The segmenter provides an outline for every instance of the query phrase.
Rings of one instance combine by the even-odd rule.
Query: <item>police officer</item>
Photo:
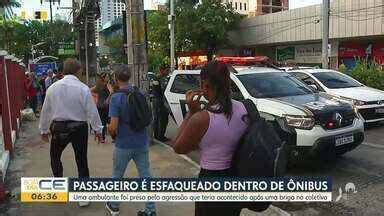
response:
[[[165,135],[166,129],[168,124],[168,120],[169,112],[165,104],[166,103],[164,95],[165,86],[166,82],[166,78],[168,73],[168,67],[166,66],[162,66],[159,72],[152,83],[152,93],[154,97],[153,110],[154,108],[154,123],[153,127],[154,131],[154,137],[159,140],[163,142],[165,142],[169,140]]]

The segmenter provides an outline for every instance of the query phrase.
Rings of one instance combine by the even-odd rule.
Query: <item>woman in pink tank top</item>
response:
[[[198,149],[200,150],[200,163],[201,169],[199,177],[227,177],[231,175],[229,170],[234,152],[247,127],[246,123],[243,120],[243,116],[247,114],[246,110],[242,103],[231,99],[230,81],[230,73],[226,65],[216,61],[212,61],[205,66],[201,71],[201,91],[188,91],[186,96],[189,112],[186,116],[173,143],[174,151],[180,154],[185,154]],[[195,216],[213,216],[217,215],[224,216],[235,216],[240,215],[240,209],[229,203],[211,202],[212,203],[197,202],[195,206]],[[208,101],[208,105],[202,110],[200,100],[203,95]]]

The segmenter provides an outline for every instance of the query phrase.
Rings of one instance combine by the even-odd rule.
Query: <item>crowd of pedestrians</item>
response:
[[[39,107],[43,105],[46,96],[46,92],[49,87],[55,82],[63,78],[63,75],[61,71],[49,69],[48,70],[39,75],[36,75],[36,73],[28,71],[25,75],[25,81],[24,88],[25,86],[27,106],[32,109],[33,112],[36,116],[39,112]]]
[[[151,177],[149,157],[149,148],[150,138],[145,124],[135,125],[138,119],[132,115],[137,104],[133,103],[147,103],[145,95],[130,83],[132,68],[126,65],[120,65],[113,67],[114,81],[110,80],[109,76],[102,74],[98,77],[95,87],[90,88],[78,79],[81,72],[81,65],[76,59],[67,59],[64,63],[63,73],[65,77],[55,83],[50,72],[45,79],[45,85],[47,89],[44,103],[41,111],[39,127],[43,141],[50,142],[51,167],[54,177],[63,177],[63,166],[61,160],[61,155],[66,146],[71,142],[74,151],[79,177],[86,178],[90,176],[87,157],[89,124],[99,142],[106,142],[107,130],[113,140],[114,146],[113,158],[112,177],[118,179],[123,178],[129,162],[134,161],[140,177],[145,178]],[[189,91],[186,95],[189,112],[181,126],[177,135],[171,144],[176,153],[184,154],[197,149],[201,151],[200,172],[199,177],[219,177],[230,176],[229,168],[236,146],[246,129],[246,124],[242,118],[247,112],[242,103],[232,100],[230,88],[230,73],[225,65],[217,62],[211,62],[201,70],[201,90],[195,91]],[[227,215],[232,216],[239,215],[242,210],[226,203],[211,203],[196,203],[195,216]],[[162,88],[158,83],[154,83],[155,108],[155,137],[165,140],[164,131],[160,126],[168,123],[168,113],[163,110],[164,97]],[[147,202],[144,210],[138,211],[138,216],[156,216],[155,202]],[[107,202],[106,208],[110,215],[119,215],[119,202]],[[204,96],[208,101],[208,105],[202,109],[200,100]],[[162,71],[154,81],[159,82],[166,74]],[[89,202],[80,202],[79,206],[88,206]],[[28,86],[33,86],[33,79],[30,80]],[[218,132],[224,136],[217,137]]]

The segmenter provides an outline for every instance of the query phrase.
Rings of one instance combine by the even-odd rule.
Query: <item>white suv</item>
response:
[[[333,70],[321,69],[294,69],[288,71],[309,85],[322,92],[325,92],[331,95],[338,97],[342,100],[349,101],[355,105],[366,123],[370,123],[384,121],[384,91],[368,87],[347,75]]]
[[[235,68],[231,67],[232,72],[230,76],[232,81],[232,97],[236,100],[251,99],[256,105],[262,116],[275,128],[281,139],[287,143],[289,151],[289,156],[299,159],[304,158],[315,153],[328,152],[330,149],[338,154],[342,154],[351,150],[362,143],[364,139],[364,127],[363,120],[359,118],[355,110],[351,104],[340,101],[326,94],[320,93],[314,93],[310,88],[290,74],[275,69],[264,67],[243,67]],[[165,95],[171,111],[172,116],[176,122],[178,126],[180,126],[187,112],[187,108],[185,100],[185,93],[189,90],[199,89],[200,83],[200,70],[184,70],[182,71],[175,71],[172,75],[165,91]]]

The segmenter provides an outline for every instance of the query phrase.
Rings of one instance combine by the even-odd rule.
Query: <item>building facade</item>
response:
[[[117,18],[122,16],[122,11],[125,10],[125,5],[124,0],[101,0],[100,8],[101,12],[101,26],[103,26],[107,24],[107,23],[111,23],[113,21]]]
[[[321,65],[321,42],[323,29],[322,18],[322,5],[312,6],[265,15],[244,19],[238,28],[229,33],[231,42],[235,46],[238,54],[251,53],[254,55],[266,55],[279,62],[292,61],[300,64]],[[335,0],[331,2],[330,25],[330,63],[333,68],[337,68],[339,64],[343,63],[352,68],[356,61],[356,57],[376,59],[379,63],[384,63],[384,6],[382,1],[374,0]]]
[[[241,14],[246,15],[250,17],[256,16],[264,14],[279,12],[281,11],[288,10],[289,6],[289,1],[287,0],[224,0],[223,2],[231,5],[232,8],[237,12]]]

